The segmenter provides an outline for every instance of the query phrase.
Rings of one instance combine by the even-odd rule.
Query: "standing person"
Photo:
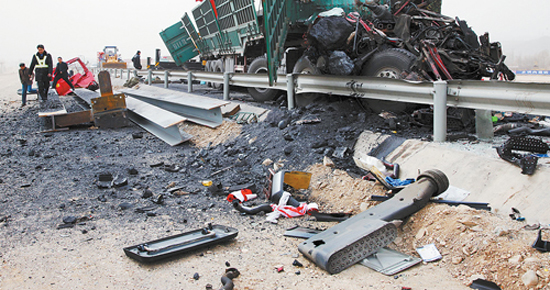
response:
[[[50,54],[46,52],[43,45],[39,44],[37,47],[38,52],[33,56],[29,70],[31,73],[36,66],[35,75],[38,86],[38,92],[40,96],[41,100],[46,101],[47,99],[48,91],[53,69],[52,58]]]
[[[132,59],[133,65],[135,69],[141,70],[142,68],[140,57],[141,53],[139,50],[137,52]]]
[[[27,91],[32,93],[32,87],[33,73],[26,67],[24,63],[20,63],[19,75],[21,83],[22,83],[22,107],[26,105],[26,99]]]
[[[63,79],[72,89],[74,92],[75,88],[71,81],[69,80],[68,75],[68,67],[67,63],[63,62],[63,61],[62,57],[58,57],[58,62],[55,71],[55,76],[52,85],[52,89],[56,89],[56,85],[59,80],[59,79]]]

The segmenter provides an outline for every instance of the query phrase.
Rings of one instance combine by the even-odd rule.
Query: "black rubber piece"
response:
[[[432,169],[424,172],[420,175],[418,176],[417,180],[419,180],[423,178],[428,178],[432,180],[436,185],[437,187],[437,191],[431,196],[433,197],[437,196],[446,191],[449,187],[449,181],[446,175],[441,171],[437,169]]]
[[[273,100],[279,96],[281,92],[275,89],[265,89],[261,88],[249,87],[247,90],[253,99],[260,102]],[[264,55],[253,60],[248,69],[248,73],[253,74],[267,74],[268,70],[267,59]]]
[[[221,277],[222,288],[219,289],[221,290],[232,290],[234,289],[234,285],[232,280],[240,275],[240,272],[235,268],[231,268],[227,269],[225,274]]]
[[[240,200],[234,200],[232,203],[234,208],[238,211],[245,214],[254,215],[259,213],[262,212],[268,213],[273,211],[272,207],[268,204],[263,204],[252,208],[243,206],[239,201]]]

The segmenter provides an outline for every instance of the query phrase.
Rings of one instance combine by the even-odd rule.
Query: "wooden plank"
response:
[[[130,97],[126,97],[126,103],[128,110],[129,110],[154,123],[158,125],[163,128],[167,128],[171,126],[174,126],[187,120],[188,119],[182,116],[152,105],[134,98]]]
[[[239,104],[231,103],[226,105],[225,105],[222,107],[221,108],[223,117],[226,117],[234,115],[241,110],[241,109]]]

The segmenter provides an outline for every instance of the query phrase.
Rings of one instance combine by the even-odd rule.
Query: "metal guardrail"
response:
[[[428,82],[414,82],[402,80],[378,78],[359,76],[338,76],[297,74],[279,75],[277,83],[270,87],[267,75],[260,75],[236,73],[222,73],[190,71],[186,72],[176,71],[139,71],[147,74],[147,83],[151,85],[153,76],[164,76],[164,88],[168,88],[170,77],[187,78],[189,92],[193,92],[193,81],[197,80],[224,84],[224,100],[229,100],[229,85],[248,87],[269,88],[287,91],[289,109],[294,109],[294,94],[311,93],[320,93],[361,98],[385,100],[434,105],[434,141],[443,142],[446,137],[446,110],[448,106],[455,107],[499,111],[510,111],[522,113],[550,116],[550,84],[540,83],[528,83],[493,81],[481,81],[459,80]],[[109,69],[114,76],[123,75],[123,69]],[[129,79],[132,71],[137,75],[138,71],[126,70]]]

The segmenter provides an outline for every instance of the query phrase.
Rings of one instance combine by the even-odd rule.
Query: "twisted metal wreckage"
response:
[[[433,81],[439,79],[447,80],[458,79],[480,80],[484,78],[507,80],[513,80],[515,76],[504,63],[505,57],[499,42],[490,42],[488,32],[478,38],[465,21],[440,14],[433,11],[422,9],[416,4],[410,1],[394,1],[388,5],[362,3],[358,0],[357,5],[367,7],[372,13],[372,17],[362,18],[358,12],[351,12],[345,17],[319,17],[307,33],[308,48],[304,55],[310,63],[300,64],[299,60],[294,70],[313,74],[358,75]],[[343,10],[336,8],[325,14],[329,16],[340,16],[344,14]],[[421,1],[425,3],[434,1]]]

